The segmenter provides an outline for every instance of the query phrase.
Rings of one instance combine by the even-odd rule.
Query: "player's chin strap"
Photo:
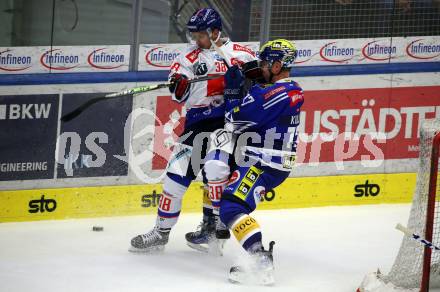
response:
[[[219,48],[216,44],[220,39],[221,37],[221,31],[219,31],[217,38],[214,40],[212,40],[212,32],[209,28],[207,31],[208,31],[209,38],[211,42],[211,48],[215,48],[213,49],[223,58],[224,62],[228,68],[232,65],[227,62],[227,59],[224,53]]]
[[[215,43],[219,41],[221,37],[221,31],[218,31],[218,35],[216,39],[214,40],[212,40],[212,30],[210,29],[207,30],[208,34],[208,35],[211,41],[212,46],[214,46],[215,48],[216,44]]]
[[[269,72],[270,74],[269,78],[269,82],[274,83],[276,83],[272,81],[272,80],[275,75],[272,71],[273,62],[270,63],[270,68]]]
[[[272,71],[273,62],[270,63],[270,66],[269,75],[270,73],[269,78],[269,82],[272,82],[273,76],[274,78],[274,73]]]

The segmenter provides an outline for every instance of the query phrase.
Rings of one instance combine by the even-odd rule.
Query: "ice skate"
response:
[[[147,233],[139,235],[135,237],[131,240],[131,245],[129,249],[130,252],[139,253],[155,253],[163,251],[166,244],[167,244],[169,237],[169,231],[161,231],[156,227]]]

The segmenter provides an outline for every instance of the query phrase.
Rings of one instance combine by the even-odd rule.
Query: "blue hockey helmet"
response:
[[[187,24],[187,27],[190,32],[208,31],[214,29],[222,30],[222,23],[221,18],[218,12],[211,8],[203,8],[197,10],[191,17]]]

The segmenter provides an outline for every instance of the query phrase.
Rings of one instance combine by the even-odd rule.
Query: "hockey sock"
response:
[[[237,218],[231,225],[231,229],[233,233],[236,238],[246,251],[251,252],[249,253],[254,253],[263,249],[262,242],[262,235],[260,227],[257,221],[253,218],[246,214],[243,214]]]
[[[228,179],[227,178],[219,181],[208,181],[209,193],[209,198],[212,204],[212,211],[215,216],[219,216],[220,203],[222,194],[225,187],[228,181]]]
[[[209,220],[213,215],[213,209],[211,201],[209,197],[209,188],[206,184],[203,189],[203,220],[204,222],[208,222]]]
[[[187,186],[182,185],[176,182],[167,176],[164,181],[163,192],[159,202],[158,215],[156,223],[157,226],[161,232],[169,232],[174,225],[176,224],[181,211],[182,201],[183,196],[187,189]]]

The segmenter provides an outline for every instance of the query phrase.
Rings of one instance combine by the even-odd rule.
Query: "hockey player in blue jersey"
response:
[[[260,284],[268,285],[274,283],[272,250],[274,242],[270,242],[268,251],[263,248],[262,235],[258,222],[250,215],[256,208],[265,192],[279,186],[289,175],[295,162],[298,134],[297,130],[300,122],[300,109],[304,101],[302,88],[289,77],[290,72],[297,54],[295,46],[287,40],[280,39],[269,42],[262,47],[259,54],[261,70],[265,83],[253,85],[247,95],[243,97],[243,87],[244,77],[241,69],[235,66],[230,68],[225,76],[225,98],[227,109],[225,131],[236,135],[240,135],[253,133],[254,139],[253,145],[240,146],[238,142],[235,152],[235,160],[238,165],[231,170],[232,174],[222,194],[220,209],[220,217],[222,221],[231,231],[242,246],[251,255],[252,263],[248,268],[237,266],[231,268],[229,277],[232,282],[256,282]],[[219,169],[222,164],[226,174],[229,166],[221,150],[224,145],[220,145],[216,150],[210,151],[209,156],[218,159],[212,159],[205,164],[205,170],[207,174],[214,169]]]

